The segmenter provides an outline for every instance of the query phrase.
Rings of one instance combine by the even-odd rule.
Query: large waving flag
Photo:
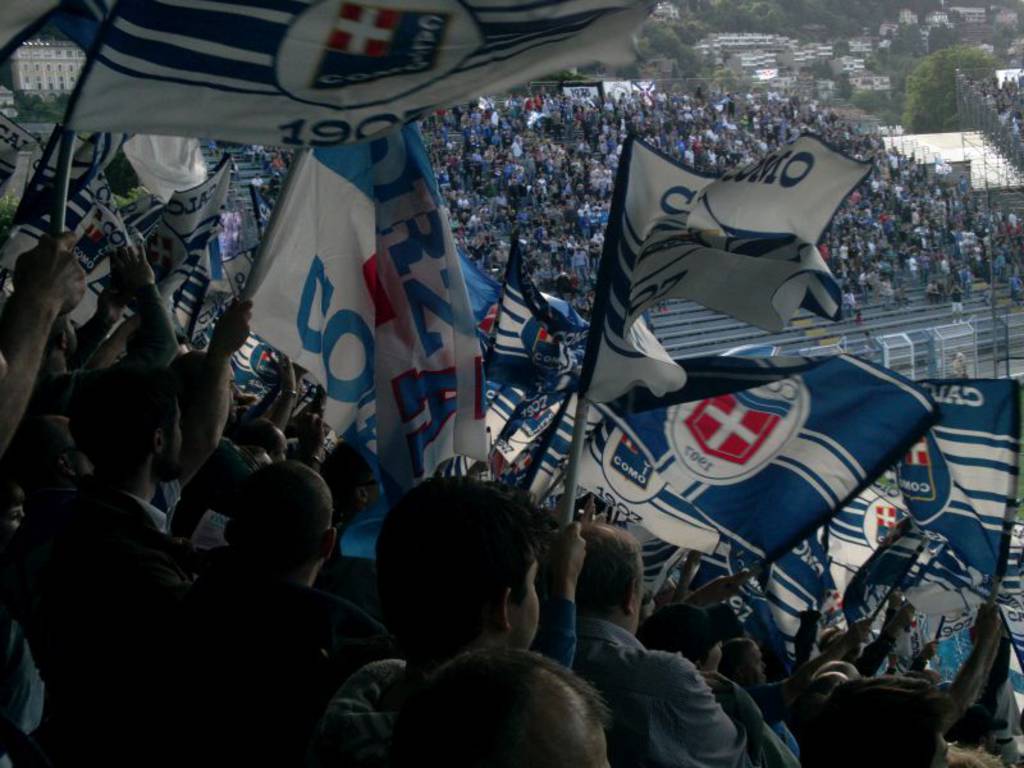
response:
[[[778,330],[802,307],[831,319],[839,316],[840,292],[815,245],[843,199],[869,173],[870,165],[847,158],[808,135],[745,168],[715,180],[684,168],[642,141],[630,137],[624,145],[598,279],[592,323],[580,391],[595,403],[614,400],[637,386],[659,396],[681,389],[687,377],[682,367],[672,360],[642,322],[644,311],[668,298],[690,299],[763,328]]]
[[[828,568],[828,558],[817,532],[771,564],[764,592],[769,603],[776,626],[784,639],[786,655],[784,661],[795,662],[796,655],[795,642],[801,623],[801,614],[806,611],[815,610],[827,615],[830,608],[838,608],[839,595]]]
[[[358,146],[314,151],[298,156],[265,238],[263,250],[250,281],[254,303],[253,328],[260,337],[309,371],[327,390],[325,421],[348,441],[376,459],[386,496],[391,503],[455,453],[486,461],[483,403],[483,366],[473,318],[455,247],[426,152],[416,127],[409,126],[387,138]]]
[[[580,486],[642,518],[639,522],[664,540],[683,546],[692,546],[656,527],[659,517],[712,531],[739,544],[760,559],[774,561],[812,534],[900,456],[934,421],[934,405],[925,391],[906,379],[853,357],[837,355],[799,375],[744,391],[639,413],[621,414],[606,423],[586,447],[579,471]]]
[[[0,114],[0,197],[10,193],[20,196],[22,190],[12,188],[12,184],[17,167],[19,155],[23,153],[32,153],[39,149],[37,141],[34,136],[6,117]]]
[[[143,186],[163,200],[168,200],[177,192],[191,189],[201,184],[207,177],[207,167],[197,139],[177,137],[142,135],[136,135],[125,142],[123,150]]]
[[[1015,520],[1020,430],[1019,386],[1013,379],[996,380],[941,380],[922,382],[939,406],[939,418],[932,430],[908,451],[898,468],[899,484],[909,512],[922,529],[941,535],[968,565],[981,573],[1000,575],[1005,569],[1010,527]]]
[[[609,66],[631,61],[631,37],[654,4],[639,0],[557,0],[520,4],[491,0],[462,3],[455,0],[400,0],[371,4],[355,0],[199,2],[195,0],[134,0],[117,4],[94,53],[71,109],[70,123],[76,130],[126,130],[140,133],[203,136],[245,143],[324,147],[373,139],[436,108],[467,100],[482,91],[499,92],[538,75],[598,60]]]
[[[905,503],[899,490],[891,485],[875,483],[839,511],[829,522],[827,533],[828,555],[832,577],[840,591],[845,591],[847,585],[883,542],[892,534],[907,515]]]

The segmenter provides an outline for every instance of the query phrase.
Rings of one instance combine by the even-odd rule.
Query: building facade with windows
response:
[[[32,40],[22,45],[10,57],[14,91],[28,95],[46,97],[53,97],[68,94],[74,89],[86,60],[85,54],[79,47],[67,41],[47,40]]]

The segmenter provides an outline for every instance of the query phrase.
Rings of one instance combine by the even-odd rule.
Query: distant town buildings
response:
[[[987,17],[987,12],[984,7],[964,6],[948,6],[948,12],[955,14],[965,23],[970,24],[984,24]]]
[[[901,9],[898,16],[899,24],[904,25],[918,25],[918,15],[913,11],[909,9]]]
[[[855,91],[886,92],[891,92],[891,84],[889,75],[881,75],[865,72],[861,74],[853,75],[849,78],[851,85]]]
[[[34,40],[27,42],[14,51],[10,59],[13,85],[14,91],[36,96],[51,97],[71,93],[85,63],[85,53],[72,43],[66,41],[46,40]]]
[[[677,21],[680,17],[680,13],[678,8],[674,3],[664,1],[658,2],[654,10],[651,14],[651,18],[656,21],[665,22],[670,22]]]

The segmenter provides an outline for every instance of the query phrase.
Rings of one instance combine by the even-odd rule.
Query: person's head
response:
[[[826,662],[815,673],[816,678],[831,674],[837,674],[841,675],[847,680],[858,680],[862,677],[856,666],[852,662],[841,660]]]
[[[643,573],[640,547],[636,539],[624,529],[605,524],[594,524],[583,527],[582,536],[587,541],[587,555],[577,583],[576,601],[577,609],[581,614],[609,620],[635,634],[639,626],[642,605]]]
[[[121,483],[143,475],[154,482],[173,480],[181,474],[180,457],[182,439],[175,381],[167,369],[118,366],[100,372],[77,387],[71,406],[70,428],[75,444],[88,456],[94,467],[95,475],[104,482]]]
[[[642,623],[636,636],[647,649],[681,654],[704,671],[717,671],[721,658],[723,637],[716,636],[712,620],[705,609],[683,603],[676,603],[661,608]]]
[[[340,442],[326,458],[321,467],[320,473],[330,488],[336,516],[335,523],[339,525],[346,525],[361,511],[372,506],[379,499],[379,487],[370,466],[357,450],[345,442]]]
[[[402,708],[394,728],[390,760],[394,768],[429,765],[451,768],[520,768],[558,768],[569,765],[584,768],[607,768],[605,730],[609,723],[609,711],[595,690],[572,672],[539,655],[523,651],[490,649],[461,654],[438,669]]]
[[[422,668],[436,665],[471,647],[529,648],[536,632],[539,607],[535,584],[543,540],[539,514],[526,494],[505,486],[457,478],[430,478],[408,492],[386,516],[377,543],[378,590],[385,625],[394,635],[411,663]]]
[[[333,554],[337,534],[331,524],[332,508],[329,490],[317,473],[299,462],[283,461],[262,468],[245,480],[238,493],[233,515],[226,528],[225,537],[232,550],[249,568],[311,587],[324,562]]]
[[[726,677],[744,687],[764,684],[767,682],[766,669],[761,649],[756,642],[749,638],[734,638],[724,643],[722,647],[722,656],[719,666],[719,671]]]
[[[250,446],[263,449],[273,462],[284,461],[287,457],[287,439],[282,431],[270,420],[263,418],[258,418],[239,425],[233,430],[232,437],[235,443],[241,446]]]
[[[948,696],[922,681],[893,677],[881,677],[843,683],[834,690],[804,730],[801,752],[802,765],[806,768],[858,768],[873,764],[897,765],[903,768],[941,768],[946,766],[946,744],[942,734],[943,724],[953,704]],[[897,738],[878,740],[874,739],[846,738],[848,734],[868,733],[879,722],[898,724]]]
[[[20,425],[4,457],[3,466],[4,473],[14,478],[27,494],[46,488],[74,488],[79,479],[92,473],[92,466],[87,456],[77,448],[71,434],[69,421],[66,417],[53,415],[35,415],[26,417]]]
[[[4,551],[22,523],[24,516],[23,506],[24,496],[22,490],[16,483],[9,479],[0,479],[0,552]]]

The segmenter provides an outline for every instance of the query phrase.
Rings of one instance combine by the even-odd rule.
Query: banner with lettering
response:
[[[260,337],[309,371],[327,390],[325,419],[335,431],[376,461],[386,497],[391,503],[455,453],[486,461],[483,401],[483,364],[476,328],[448,221],[425,148],[416,128],[410,125],[400,132],[368,144],[308,152],[295,161],[284,193],[277,203],[249,286],[254,303],[253,328]],[[379,515],[363,530],[358,521],[346,531],[346,547],[356,539],[371,556]]]
[[[686,168],[639,139],[628,138],[623,149],[595,294],[595,301],[580,391],[594,402],[608,402],[636,388],[660,396],[682,388],[687,378],[683,367],[676,363],[652,335],[643,332],[642,317],[647,310],[668,298],[689,299],[765,329],[778,331],[801,308],[835,320],[840,314],[840,291],[815,245],[844,197],[869,174],[870,165],[846,157],[814,137],[805,136],[750,165],[715,179]]]
[[[91,54],[89,64],[70,107],[69,124],[78,131],[119,129],[136,133],[210,137],[230,141],[271,145],[326,147],[374,139],[445,106],[466,101],[483,92],[500,93],[533,77],[598,60],[609,67],[633,61],[632,34],[648,16],[650,0],[548,0],[536,3],[510,3],[505,0],[478,0],[470,4],[449,0],[394,0],[382,5],[359,0],[196,2],[189,0],[134,0],[116,4]]]
[[[20,155],[25,154],[29,160],[40,151],[39,143],[34,136],[26,131],[10,119],[0,114],[0,197],[10,194],[20,196],[22,189],[13,187],[14,175],[18,165]]]

